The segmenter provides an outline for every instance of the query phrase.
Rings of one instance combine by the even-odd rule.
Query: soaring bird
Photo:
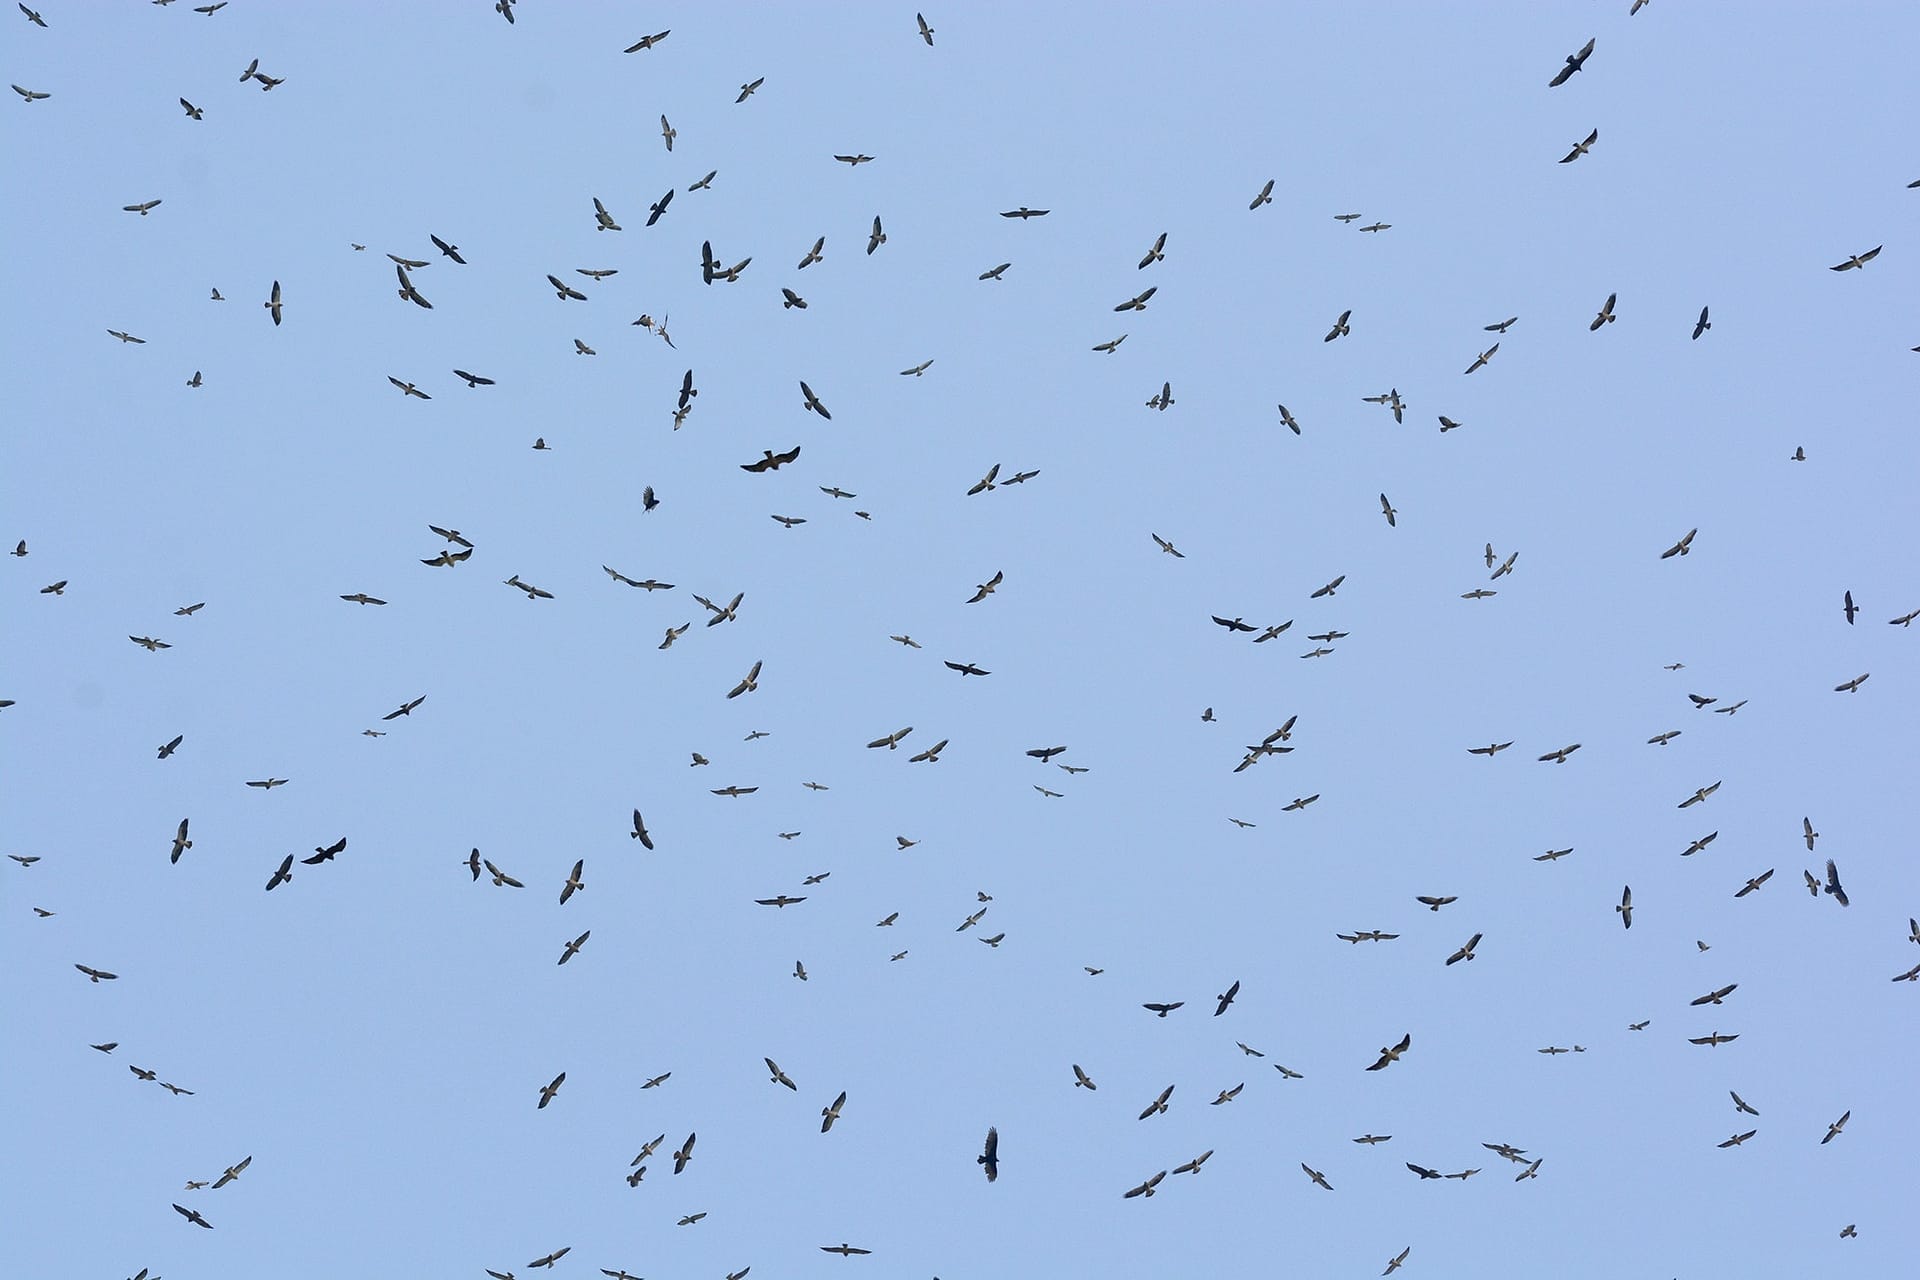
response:
[[[933,46],[934,29],[929,26],[922,14],[916,12],[916,20],[920,36],[929,47]]]
[[[1464,944],[1453,953],[1444,963],[1449,966],[1461,960],[1472,961],[1475,957],[1475,949],[1483,935],[1477,932]]]
[[[879,246],[887,242],[887,237],[883,229],[880,216],[876,215],[873,220],[866,251],[867,255],[871,256]]]
[[[1143,1120],[1155,1114],[1165,1114],[1168,1110],[1168,1101],[1176,1086],[1169,1085],[1139,1114],[1138,1119]]]
[[[629,54],[649,49],[666,38],[670,33],[670,29],[655,34],[644,36],[635,44],[622,51]]]
[[[1183,1006],[1184,1000],[1169,1003],[1153,1002],[1143,1004],[1143,1008],[1153,1012],[1162,1019],[1166,1018],[1170,1012]]]
[[[291,867],[293,863],[293,855],[289,854],[284,857],[280,865],[274,872],[265,886],[266,890],[270,891],[291,879]]]
[[[847,1096],[846,1090],[842,1090],[830,1105],[822,1109],[821,1114],[823,1118],[821,1129],[822,1134],[829,1132],[835,1122],[840,1118]]]
[[[998,1141],[997,1128],[990,1126],[985,1142],[982,1154],[975,1159],[982,1166],[988,1182],[993,1182],[997,1179],[998,1167]]]
[[[1590,39],[1583,47],[1575,53],[1566,57],[1565,64],[1549,82],[1549,87],[1557,87],[1567,81],[1574,74],[1583,69],[1585,63],[1594,50],[1596,40]]]
[[[1249,205],[1249,210],[1256,210],[1263,205],[1272,203],[1272,194],[1276,180],[1268,179]]]
[[[398,297],[412,302],[424,309],[432,309],[432,304],[419,293],[413,284],[405,266],[396,265],[396,271],[399,284]],[[475,385],[470,379],[469,386]]]
[[[1132,1189],[1124,1193],[1123,1198],[1150,1197],[1155,1194],[1155,1189],[1158,1185],[1167,1175],[1167,1171],[1163,1170]]]
[[[539,1099],[536,1109],[545,1109],[553,1099],[564,1082],[567,1073],[563,1070],[548,1084],[539,1090]]]
[[[1679,541],[1661,553],[1660,558],[1665,559],[1676,556],[1684,556],[1690,554],[1690,545],[1698,530],[1694,528],[1689,530]]]
[[[345,836],[330,845],[326,846],[316,846],[314,856],[301,859],[302,865],[317,865],[334,860],[340,853],[345,851],[348,842]]]
[[[1606,324],[1614,322],[1617,318],[1614,314],[1614,310],[1617,294],[1610,293],[1605,302],[1589,326],[1590,332],[1597,331]]]
[[[578,891],[586,887],[582,878],[584,859],[577,859],[564,883],[559,901],[563,906]]]
[[[1849,255],[1847,260],[1829,269],[1836,272],[1862,268],[1868,262],[1876,257],[1884,246],[1878,246],[1863,253]]]
[[[1632,898],[1631,889],[1628,885],[1623,890],[1621,902],[1615,906],[1615,910],[1619,913],[1623,924],[1623,928],[1630,929],[1632,921]]]
[[[1839,880],[1836,865],[1833,859],[1828,859],[1826,863],[1826,879],[1822,888],[1824,892],[1834,897],[1839,904],[1844,907],[1849,906],[1849,900],[1845,891]]]
[[[1380,1056],[1374,1064],[1365,1069],[1369,1071],[1378,1071],[1399,1060],[1404,1053],[1410,1048],[1410,1033],[1404,1035],[1398,1044],[1390,1047],[1383,1047],[1380,1051]]]
[[[194,1225],[211,1230],[213,1226],[196,1210],[186,1208],[175,1203],[171,1206],[188,1221]]]
[[[282,321],[282,313],[283,309],[281,285],[276,279],[272,284],[269,299],[262,305],[271,312],[273,324],[278,327]]]
[[[1597,143],[1598,131],[1595,127],[1585,139],[1574,143],[1567,155],[1562,158],[1559,163],[1570,163],[1589,153],[1593,145]]]
[[[1164,248],[1167,238],[1167,233],[1161,232],[1147,253],[1138,264],[1138,269],[1144,269],[1155,262],[1164,261]]]
[[[183,817],[178,825],[172,843],[170,854],[170,864],[177,864],[181,855],[185,850],[193,847],[193,842],[188,837],[188,832],[190,819]]]
[[[803,409],[816,413],[825,420],[831,420],[831,414],[806,382],[802,380],[799,385],[803,395]]]
[[[1705,332],[1710,330],[1712,326],[1709,320],[1709,307],[1703,306],[1692,332],[1691,339],[1696,340]]]
[[[1241,984],[1237,979],[1227,990],[1226,992],[1216,996],[1218,1003],[1214,1016],[1218,1017],[1225,1013],[1239,993]]]
[[[763,458],[750,464],[740,464],[741,469],[756,473],[776,470],[781,466],[796,460],[800,452],[800,446],[795,446],[786,452],[777,454],[770,450],[763,450]]]

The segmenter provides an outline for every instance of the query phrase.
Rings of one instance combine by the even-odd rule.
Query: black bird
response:
[[[636,808],[632,813],[633,827],[630,837],[641,841],[643,847],[651,851],[655,848],[653,841],[645,826],[640,811]]]
[[[406,266],[396,265],[396,272],[399,283],[398,296],[404,300],[408,300],[425,309],[432,309],[432,304],[419,293],[411,281]]]
[[[1183,1006],[1184,1001],[1168,1003],[1145,1003],[1142,1007],[1154,1012],[1162,1019],[1166,1018],[1171,1011]]]
[[[270,891],[291,879],[291,867],[294,861],[293,855],[289,854],[285,857],[264,888]]]
[[[1839,904],[1844,907],[1849,906],[1849,900],[1845,891],[1839,880],[1836,866],[1834,860],[1828,859],[1826,865],[1826,881],[1822,887],[1824,892],[1834,897]]]
[[[456,368],[453,372],[467,382],[470,388],[495,385],[495,380],[470,373]]]
[[[546,277],[556,290],[556,295],[559,300],[587,300],[587,296],[573,288],[552,274],[548,274]]]
[[[452,245],[437,236],[430,233],[430,239],[436,247],[441,251],[444,256],[449,258],[458,264],[466,265],[466,261],[460,254],[457,246]]]
[[[784,453],[777,454],[770,450],[763,450],[764,458],[749,464],[740,464],[741,469],[751,472],[764,472],[778,469],[782,465],[795,461],[800,454],[800,446],[797,445]]]
[[[1549,82],[1549,87],[1557,87],[1567,81],[1575,73],[1583,69],[1585,63],[1594,50],[1596,40],[1590,39],[1581,49],[1565,59],[1565,64]]]
[[[334,860],[338,854],[345,850],[348,842],[346,837],[342,837],[330,846],[316,847],[314,856],[302,859],[303,865],[315,865]]]
[[[169,758],[179,746],[183,740],[184,735],[178,735],[167,743],[158,748],[158,758],[163,760]]]
[[[664,213],[675,195],[675,190],[671,189],[649,207],[649,215],[645,225],[649,227],[656,224]]]
[[[1853,625],[1858,610],[1853,601],[1850,590],[1844,592],[1843,603],[1843,612],[1849,625]]]
[[[1617,295],[1611,292],[1589,327],[1590,332],[1597,331],[1606,324],[1614,322],[1617,318],[1613,312]]]
[[[1237,979],[1225,992],[1216,997],[1218,1004],[1214,1016],[1221,1016],[1233,1002],[1239,992],[1241,984]]]
[[[1023,220],[1047,215],[1051,210],[1034,210],[1022,205],[1018,209],[1002,212],[1000,216],[1004,218],[1015,218]]]
[[[975,1159],[983,1168],[989,1184],[997,1179],[998,1165],[998,1143],[997,1128],[991,1126],[985,1140],[984,1152]]]
[[[685,372],[678,396],[677,408],[686,410],[692,398],[698,396],[698,391],[694,386],[693,370],[689,369]]]
[[[211,1224],[196,1210],[189,1209],[175,1203],[171,1206],[192,1224],[208,1229],[212,1229]]]
[[[1712,328],[1709,318],[1709,307],[1703,306],[1692,332],[1691,339],[1696,340],[1705,332]]]

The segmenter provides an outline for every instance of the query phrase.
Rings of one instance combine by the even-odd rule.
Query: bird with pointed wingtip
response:
[[[1724,1035],[1716,1031],[1704,1037],[1690,1038],[1688,1043],[1710,1047],[1716,1047],[1721,1044],[1730,1042],[1739,1038],[1739,1034]]]
[[[866,255],[871,256],[879,246],[887,242],[887,237],[883,229],[881,219],[878,215],[874,216],[866,250]]]
[[[1147,303],[1157,291],[1157,286],[1153,286],[1124,302],[1113,307],[1114,312],[1139,311],[1145,311]],[[1117,347],[1118,343],[1124,340],[1124,336],[1120,339],[1114,340],[1113,346]],[[1095,350],[1101,349],[1096,346]]]
[[[988,596],[994,593],[1004,580],[1004,571],[998,571],[986,582],[976,585],[975,593],[966,603],[977,603],[982,601]]]
[[[1378,1071],[1399,1060],[1410,1047],[1410,1033],[1406,1033],[1397,1045],[1381,1048],[1379,1059],[1365,1070]]]
[[[1826,894],[1834,897],[1839,904],[1844,907],[1849,906],[1849,899],[1839,879],[1835,862],[1829,858],[1826,862],[1826,876],[1825,883],[1821,887]]]
[[[1340,337],[1349,335],[1351,331],[1349,322],[1351,314],[1351,308],[1341,313],[1323,339],[1324,343],[1329,343]]]
[[[1703,802],[1720,788],[1721,783],[1717,780],[1715,784],[1697,789],[1695,793],[1680,803],[1677,807],[1683,809]]]
[[[1250,211],[1256,210],[1263,205],[1272,203],[1272,194],[1276,180],[1269,178],[1248,206]]]
[[[1863,253],[1849,255],[1846,261],[1831,267],[1830,270],[1837,272],[1863,268],[1865,264],[1878,256],[1884,246],[1881,245]]]
[[[334,860],[340,853],[345,851],[348,842],[346,837],[342,837],[331,845],[325,846],[316,846],[314,856],[301,859],[302,865],[317,865]]]
[[[272,284],[269,299],[262,305],[271,312],[273,324],[277,327],[282,323],[283,306],[281,284],[276,279]]]
[[[1590,332],[1597,331],[1606,324],[1614,322],[1617,318],[1613,311],[1618,294],[1610,293],[1605,302],[1589,326]]]
[[[1759,876],[1748,879],[1745,884],[1734,896],[1739,899],[1759,890],[1758,889],[1774,874],[1774,869],[1770,868]]]
[[[1449,966],[1461,960],[1472,961],[1475,957],[1475,949],[1483,935],[1478,932],[1446,959],[1445,964]]]
[[[1470,374],[1487,365],[1501,345],[1497,342],[1488,349],[1478,354],[1473,362],[1463,374]]]
[[[1667,559],[1676,556],[1684,556],[1690,554],[1690,545],[1698,531],[1697,527],[1690,530],[1677,542],[1661,553],[1660,558]]]
[[[16,93],[20,95],[27,104],[37,100],[44,100],[51,97],[50,92],[31,90],[13,83],[11,86]]]
[[[1834,691],[1852,693],[1857,691],[1869,677],[1871,673],[1864,673],[1856,677],[1834,687]]]
[[[1572,162],[1589,153],[1592,147],[1597,141],[1598,131],[1595,127],[1585,139],[1575,142],[1568,153],[1558,163],[1564,164]]]
[[[270,891],[291,879],[291,868],[294,860],[293,855],[289,854],[284,857],[281,863],[271,876],[265,887],[266,891]]]
[[[1628,886],[1623,888],[1621,903],[1615,905],[1615,910],[1620,914],[1624,928],[1630,929],[1632,921],[1632,899],[1631,888]]]
[[[409,277],[407,267],[396,264],[396,271],[399,284],[398,296],[404,300],[411,301],[423,309],[432,309],[432,304],[419,293]],[[475,385],[469,381],[470,386]]]
[[[1563,84],[1574,74],[1582,69],[1595,48],[1595,39],[1590,39],[1583,47],[1575,53],[1566,57],[1565,64],[1549,82],[1549,87],[1557,87]]]
[[[1224,1014],[1234,1001],[1240,991],[1241,983],[1237,979],[1225,992],[1216,996],[1218,1003],[1214,1016],[1218,1017]]]

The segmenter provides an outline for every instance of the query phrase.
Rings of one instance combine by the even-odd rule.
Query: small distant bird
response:
[[[1464,373],[1470,374],[1487,365],[1490,361],[1493,355],[1497,353],[1500,343],[1496,342],[1493,346],[1478,354],[1474,361]]]
[[[996,1127],[990,1127],[986,1137],[983,1152],[975,1159],[983,1168],[987,1180],[990,1184],[997,1179],[998,1169],[998,1136]]]
[[[1853,625],[1858,610],[1853,601],[1850,590],[1844,592],[1843,601],[1843,612],[1849,625]]]
[[[1396,527],[1396,521],[1397,511],[1391,504],[1386,495],[1382,493],[1379,498],[1382,511],[1390,527]]]
[[[1117,312],[1136,311],[1142,311],[1146,309],[1146,304],[1157,291],[1157,286],[1153,286],[1122,303],[1115,306],[1113,310]],[[1125,338],[1115,340],[1115,346]]]
[[[1586,138],[1573,144],[1569,152],[1558,162],[1563,164],[1572,162],[1589,153],[1593,145],[1597,143],[1598,131],[1595,127]]]
[[[876,215],[873,220],[866,251],[867,255],[871,256],[879,246],[887,242],[887,237],[883,229],[880,217]]]
[[[1829,269],[1836,272],[1862,268],[1868,262],[1876,257],[1884,246],[1878,246],[1863,253],[1849,255],[1847,260]]]
[[[157,758],[163,760],[169,758],[182,743],[184,735],[176,735],[173,739],[159,747]]]
[[[1618,294],[1610,293],[1605,302],[1589,326],[1590,332],[1599,330],[1603,325],[1614,322],[1617,318],[1613,312]]]
[[[1628,885],[1623,890],[1621,902],[1613,908],[1620,914],[1624,929],[1630,929],[1632,920],[1632,898],[1631,889]]]
[[[1661,553],[1660,558],[1667,559],[1676,556],[1684,556],[1690,554],[1690,545],[1698,530],[1694,528],[1689,530],[1680,540]]]
[[[1739,1038],[1738,1034],[1724,1035],[1716,1031],[1707,1036],[1695,1038],[1689,1038],[1689,1043],[1711,1047],[1716,1047],[1721,1044],[1730,1042]]]
[[[123,211],[136,213],[143,217],[147,215],[149,211],[163,203],[162,199],[152,199],[144,202],[123,207]]]
[[[1350,335],[1350,309],[1341,313],[1323,339],[1323,342],[1331,342],[1340,337]]]
[[[12,89],[22,97],[25,102],[30,103],[37,100],[44,100],[50,98],[50,92],[29,90],[13,83]]]
[[[667,118],[663,113],[660,118],[661,131],[667,152],[672,152],[674,140],[677,136],[677,131],[670,124]]]
[[[1138,269],[1144,269],[1155,262],[1164,261],[1164,248],[1167,238],[1167,233],[1161,232],[1147,253],[1138,264]]]
[[[1410,1047],[1410,1032],[1402,1037],[1401,1041],[1397,1045],[1381,1048],[1379,1059],[1365,1070],[1372,1071],[1378,1071],[1399,1060]]]
[[[806,382],[802,380],[799,385],[803,395],[803,409],[816,413],[825,420],[831,420],[831,414]]]
[[[1176,1086],[1169,1085],[1143,1110],[1137,1118],[1142,1121],[1155,1114],[1165,1114],[1168,1109],[1168,1101]]]
[[[742,103],[764,84],[766,78],[762,76],[748,83],[741,85],[736,104]]]
[[[1582,48],[1565,59],[1565,64],[1549,82],[1549,87],[1557,87],[1563,84],[1574,74],[1582,69],[1595,48],[1595,39],[1590,39]]]
[[[1162,1019],[1166,1018],[1170,1012],[1184,1006],[1184,1000],[1168,1003],[1145,1003],[1142,1007],[1153,1012]]]
[[[1032,218],[1045,216],[1051,211],[1043,209],[1037,210],[1022,206],[1014,210],[1002,212],[1000,216],[1004,218],[1027,220]]]
[[[1216,996],[1218,1003],[1214,1016],[1218,1017],[1225,1013],[1234,1001],[1240,990],[1241,984],[1237,979],[1224,993]]]
[[[989,270],[981,273],[977,278],[981,281],[993,280],[997,281],[1001,280],[1005,271],[1013,264],[1009,262],[1004,262]]]
[[[922,15],[916,12],[916,20],[920,36],[929,47],[933,46],[934,29],[930,27]]]
[[[545,1109],[557,1094],[566,1077],[566,1072],[562,1071],[548,1084],[539,1090],[539,1099],[536,1109]]]
[[[212,1229],[212,1225],[196,1210],[186,1208],[175,1203],[171,1206],[189,1222],[203,1228]]]
[[[282,292],[280,283],[276,279],[272,284],[269,299],[262,305],[271,312],[273,324],[278,327],[282,322],[283,305],[282,300]]]
[[[1844,907],[1849,906],[1849,900],[1839,880],[1836,866],[1834,860],[1828,859],[1826,863],[1826,880],[1822,888],[1824,892],[1834,897],[1839,904]]]
[[[1155,1189],[1158,1185],[1167,1175],[1167,1171],[1163,1170],[1134,1188],[1124,1193],[1123,1198],[1150,1197],[1155,1194]]]
[[[1461,960],[1472,961],[1475,957],[1475,948],[1481,940],[1483,934],[1477,933],[1451,955],[1444,963],[1449,966]]]
[[[1692,332],[1691,337],[1695,341],[1705,332],[1712,328],[1709,318],[1709,307],[1703,306]]]
[[[315,865],[334,860],[338,854],[345,851],[348,842],[346,837],[342,837],[331,845],[327,846],[316,846],[314,856],[301,859],[302,865]]]
[[[644,36],[635,44],[622,51],[629,54],[649,49],[666,38],[670,33],[670,29],[652,35]]]
[[[846,1091],[842,1090],[833,1102],[822,1110],[821,1114],[823,1118],[821,1129],[822,1134],[829,1132],[835,1122],[839,1119],[847,1097]]]
[[[1770,869],[1759,876],[1748,879],[1742,889],[1738,890],[1734,896],[1740,898],[1757,891],[1774,873],[1774,869]]]
[[[1263,205],[1272,203],[1272,194],[1275,184],[1275,179],[1268,179],[1249,205],[1249,210],[1256,210]]]

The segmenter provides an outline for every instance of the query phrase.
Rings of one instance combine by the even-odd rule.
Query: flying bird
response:
[[[982,1154],[975,1159],[982,1166],[987,1180],[990,1184],[997,1179],[998,1169],[998,1141],[997,1128],[990,1126],[985,1142]]]
[[[1574,143],[1566,156],[1558,162],[1562,164],[1570,163],[1589,153],[1594,144],[1597,143],[1598,131],[1596,127],[1582,140]]]
[[[1863,253],[1849,255],[1846,261],[1832,267],[1829,269],[1836,272],[1862,268],[1879,254],[1884,246],[1878,246]]]
[[[916,13],[916,20],[920,36],[929,47],[933,46],[934,29],[929,26],[923,15]]]
[[[1263,205],[1272,203],[1272,194],[1275,184],[1275,179],[1269,179],[1256,195],[1248,207],[1250,211],[1256,210]]]
[[[1142,1007],[1153,1012],[1162,1019],[1166,1018],[1170,1012],[1183,1006],[1184,1000],[1170,1003],[1145,1003]]]
[[[1628,885],[1623,890],[1621,902],[1613,908],[1620,914],[1624,929],[1630,929],[1632,921],[1632,898],[1631,889]]]
[[[887,242],[887,237],[883,230],[880,217],[876,215],[873,220],[866,251],[867,255],[871,256],[879,246]]]
[[[539,1090],[539,1099],[536,1109],[545,1109],[557,1094],[566,1077],[566,1072],[562,1071],[548,1084]]]
[[[1590,39],[1582,48],[1565,59],[1565,64],[1549,82],[1549,87],[1557,87],[1567,81],[1574,74],[1582,69],[1595,48],[1595,39]]]
[[[1218,1017],[1225,1013],[1239,993],[1241,984],[1237,979],[1224,993],[1216,996],[1218,1003],[1214,1016]]]
[[[1603,325],[1614,322],[1617,318],[1613,313],[1617,294],[1610,293],[1605,302],[1589,326],[1590,332],[1599,330]]]
[[[821,1110],[822,1119],[821,1133],[828,1133],[835,1122],[839,1119],[847,1097],[846,1091],[842,1090],[833,1102]]]
[[[1383,1047],[1380,1051],[1380,1056],[1374,1064],[1365,1069],[1369,1071],[1378,1071],[1399,1060],[1410,1047],[1410,1033],[1404,1035],[1398,1044],[1390,1047]]]
[[[1168,1110],[1168,1101],[1176,1086],[1169,1085],[1139,1114],[1138,1119],[1143,1120],[1155,1114],[1165,1114]]]
[[[1710,330],[1712,326],[1709,320],[1709,308],[1704,305],[1691,333],[1692,340],[1696,340],[1705,332]]]
[[[781,466],[796,460],[800,452],[800,446],[796,446],[783,453],[777,454],[770,450],[763,450],[763,458],[750,464],[740,464],[740,469],[756,473],[776,470]]]
[[[805,381],[801,380],[799,385],[803,395],[803,409],[816,413],[825,420],[831,420],[831,414]]]
[[[277,326],[281,325],[283,308],[281,284],[276,280],[272,284],[269,299],[262,305],[271,312],[273,324]]]
[[[1684,556],[1690,554],[1690,545],[1698,530],[1694,528],[1689,530],[1680,540],[1661,553],[1660,558],[1667,559],[1676,556]]]
[[[1822,888],[1825,893],[1834,897],[1839,904],[1844,907],[1850,905],[1848,897],[1839,880],[1836,866],[1834,860],[1828,859],[1826,863],[1826,879]]]

